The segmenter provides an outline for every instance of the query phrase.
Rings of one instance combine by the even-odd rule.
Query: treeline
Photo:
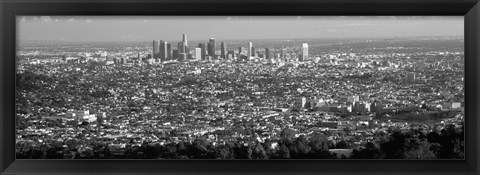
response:
[[[22,142],[17,143],[17,159],[61,159],[65,158],[76,159],[327,159],[336,158],[336,156],[327,150],[335,147],[335,144],[327,139],[324,135],[319,135],[309,141],[303,136],[296,138],[284,138],[274,142],[269,140],[262,142],[252,140],[244,142],[232,142],[220,145],[215,145],[203,138],[196,139],[192,142],[182,142],[163,145],[156,143],[143,142],[142,146],[132,146],[128,143],[124,151],[120,151],[111,149],[104,143],[93,143],[89,146],[93,149],[83,149],[75,146],[80,145],[77,141],[69,140],[65,143],[56,143],[44,145],[37,147],[31,147],[28,143]]]
[[[367,143],[366,147],[362,149],[355,149],[350,158],[355,159],[464,159],[464,127],[456,127],[452,125],[448,125],[446,128],[441,130],[441,133],[433,132],[425,134],[419,130],[413,130],[409,132],[405,132],[395,131],[387,137],[382,138],[377,142],[371,143],[373,142]]]
[[[260,142],[254,139],[227,143],[226,144],[216,145],[204,138],[199,138],[191,142],[182,142],[163,145],[156,143],[143,142],[140,146],[132,146],[133,141],[127,145],[123,151],[114,150],[109,148],[105,142],[100,142],[86,143],[82,140],[76,141],[71,139],[63,142],[43,145],[39,147],[33,147],[24,142],[17,143],[17,159],[62,159],[66,158],[71,159],[334,159],[338,158],[336,154],[329,151],[329,149],[353,149],[350,159],[464,159],[464,135],[463,128],[456,128],[453,126],[448,126],[439,133],[433,132],[425,134],[419,130],[412,130],[408,132],[395,131],[389,135],[377,135],[377,141],[367,143],[365,147],[355,147],[354,144],[348,141],[342,141],[335,143],[328,140],[326,136],[322,134],[318,134],[308,139],[302,136],[294,138],[287,132],[282,132],[281,139],[276,141],[268,140],[264,142]],[[77,145],[90,145],[89,148],[78,147]],[[342,155],[341,158],[348,158]]]

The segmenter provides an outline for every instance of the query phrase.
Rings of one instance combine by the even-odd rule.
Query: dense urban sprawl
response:
[[[89,159],[113,158],[158,159],[231,159],[334,158],[463,159],[464,85],[464,65],[463,38],[448,37],[318,40],[280,40],[247,42],[241,41],[222,42],[219,51],[213,38],[207,43],[187,44],[186,35],[175,49],[166,41],[156,41],[152,43],[93,43],[49,43],[21,45],[17,55],[16,98],[17,158]],[[227,49],[226,43],[236,49]]]

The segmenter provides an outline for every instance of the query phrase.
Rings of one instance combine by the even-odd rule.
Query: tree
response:
[[[436,157],[433,151],[429,150],[431,149],[431,143],[430,143],[425,139],[419,140],[421,139],[415,138],[408,138],[405,144],[407,145],[406,148],[407,148],[406,152],[404,156],[407,159],[436,159]]]
[[[315,152],[323,150],[327,150],[329,149],[329,145],[328,140],[326,136],[322,134],[317,134],[313,136],[312,135],[312,139],[309,143],[310,146],[312,150],[313,151]]]
[[[280,136],[281,138],[286,139],[290,139],[295,137],[295,132],[292,130],[288,128],[285,128],[281,131]]]
[[[341,141],[336,144],[336,148],[339,149],[350,149],[352,147],[351,144],[346,141],[343,140]]]
[[[279,149],[278,153],[278,157],[282,159],[289,159],[290,157],[290,153],[289,149],[286,145],[282,144]]]
[[[381,151],[378,147],[378,146],[371,142],[368,142],[365,147],[364,149],[358,150],[357,149],[353,150],[352,155],[350,158],[353,159],[379,159],[384,157],[383,153]]]
[[[264,149],[261,143],[257,143],[255,146],[255,147],[252,154],[252,158],[255,159],[268,159],[268,157],[267,153]]]

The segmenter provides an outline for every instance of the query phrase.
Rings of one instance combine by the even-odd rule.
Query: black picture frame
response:
[[[11,174],[463,174],[480,174],[479,116],[479,107],[480,53],[479,49],[480,35],[480,5],[478,0],[202,0],[100,0],[0,0],[1,24],[0,71],[0,174],[4,175]],[[454,15],[465,16],[465,127],[466,131],[465,140],[465,160],[15,160],[15,77],[16,15],[46,15],[50,16],[59,15],[214,15],[289,15],[297,16],[320,15],[338,15],[342,16],[357,15],[365,16],[374,15],[431,15],[435,16]]]

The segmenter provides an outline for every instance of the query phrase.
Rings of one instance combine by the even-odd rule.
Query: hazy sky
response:
[[[134,17],[116,16],[107,17],[103,16],[17,16],[17,38],[24,40],[50,40],[73,41],[147,41],[154,40],[179,41],[183,33],[187,34],[189,40],[207,40],[212,37],[222,40],[235,39],[282,39],[305,38],[337,38],[360,37],[391,37],[414,36],[463,36],[464,28],[464,21],[463,16],[395,16],[372,16],[368,17],[362,16],[301,16],[285,16],[281,17],[265,16],[250,17],[246,16],[181,16],[138,16]]]

